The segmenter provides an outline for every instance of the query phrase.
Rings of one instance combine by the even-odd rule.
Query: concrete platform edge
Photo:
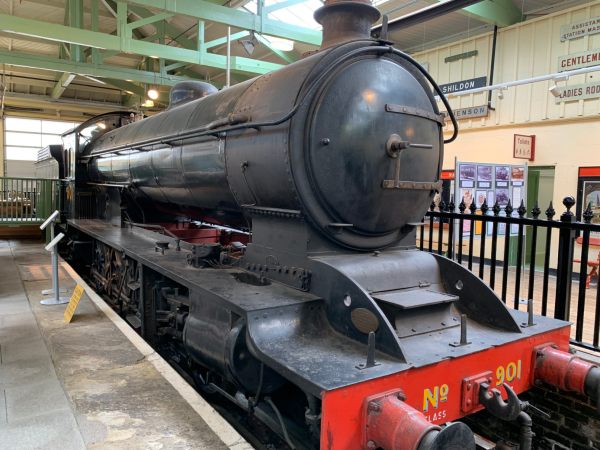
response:
[[[183,379],[179,373],[174,369],[120,317],[103,300],[66,262],[60,260],[60,264],[76,283],[82,286],[88,296],[99,310],[103,312],[107,317],[143,355],[192,408],[220,438],[224,444],[233,450],[252,450],[253,448],[242,436]]]

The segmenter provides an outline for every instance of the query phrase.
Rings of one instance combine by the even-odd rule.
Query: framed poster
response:
[[[576,211],[576,217],[578,221],[583,221],[583,211],[587,208],[588,204],[591,208],[593,214],[591,222],[596,224],[600,224],[600,166],[598,167],[580,167],[579,172]],[[590,233],[596,237],[600,236],[600,233]]]
[[[510,180],[510,176],[511,170],[510,166],[499,165],[495,167],[495,173],[496,187],[502,187],[507,188]]]
[[[493,166],[489,165],[477,165],[477,183],[479,188],[491,188],[493,177]]]
[[[460,164],[459,167],[459,184],[460,188],[475,188],[476,170],[476,164]]]

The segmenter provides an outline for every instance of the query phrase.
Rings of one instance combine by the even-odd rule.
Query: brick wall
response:
[[[579,395],[563,393],[552,387],[545,385],[541,385],[518,397],[524,400],[551,415],[548,419],[529,411],[533,421],[533,430],[536,435],[533,442],[533,448],[541,450],[600,450],[600,417],[593,402]],[[500,421],[484,411],[464,421],[477,433],[495,442],[501,440],[519,443],[519,427],[515,424]]]

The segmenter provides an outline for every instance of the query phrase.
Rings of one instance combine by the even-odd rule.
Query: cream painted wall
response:
[[[578,170],[579,166],[589,166],[600,165],[600,117],[591,119],[557,122],[546,124],[536,124],[462,131],[456,141],[445,146],[444,168],[454,168],[454,158],[464,161],[505,163],[515,164],[528,161],[513,159],[513,134],[536,135],[536,160],[527,164],[534,166],[555,166],[554,204],[557,211],[562,211],[562,199],[568,195],[576,196]],[[544,208],[548,205],[539,205]]]
[[[536,134],[536,157],[533,165],[555,165],[554,201],[557,211],[562,208],[562,198],[567,195],[576,195],[578,166],[600,166],[600,98],[557,104],[548,90],[554,81],[546,81],[511,88],[503,92],[504,98],[500,100],[494,91],[491,104],[494,109],[487,118],[459,120],[460,131],[458,140],[445,147],[444,169],[454,169],[454,156],[463,161],[519,163],[512,156],[514,134]],[[584,5],[501,29],[498,33],[494,84],[558,72],[559,56],[600,48],[600,34],[560,42],[560,26],[600,16],[600,0],[596,0]],[[439,84],[485,76],[489,77],[493,34],[490,33],[413,55],[419,61],[429,63],[429,71]],[[487,104],[487,92],[449,98],[452,108],[462,108]],[[600,71],[573,77],[566,82],[566,86],[600,80]],[[443,61],[446,57],[477,49],[477,56],[448,63]],[[449,136],[451,127],[447,126],[444,133]]]
[[[494,84],[524,79],[557,72],[559,56],[600,48],[600,34],[560,42],[560,26],[600,15],[600,0],[588,4],[498,30]],[[551,80],[510,88],[502,93],[505,97],[501,100],[494,94],[491,106],[495,108],[487,118],[461,121],[461,129],[490,127],[541,121],[600,116],[600,98],[557,104],[548,90],[555,83]],[[480,36],[412,55],[419,61],[429,63],[429,71],[436,81],[440,84],[483,76],[487,76],[489,82],[492,47],[492,33]],[[452,108],[462,108],[487,104],[487,92],[449,98]],[[567,86],[600,80],[600,71],[595,73],[578,75],[567,81]],[[446,57],[477,49],[477,56],[448,63],[443,61]]]

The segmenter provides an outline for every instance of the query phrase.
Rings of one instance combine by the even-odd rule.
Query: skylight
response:
[[[274,11],[268,15],[269,18],[283,22],[288,24],[315,30],[321,30],[321,25],[316,22],[313,17],[314,11],[323,5],[322,0],[305,0],[307,1]],[[241,8],[256,14],[257,10],[257,4],[256,0],[251,0]],[[271,6],[287,0],[265,0],[265,6]]]

